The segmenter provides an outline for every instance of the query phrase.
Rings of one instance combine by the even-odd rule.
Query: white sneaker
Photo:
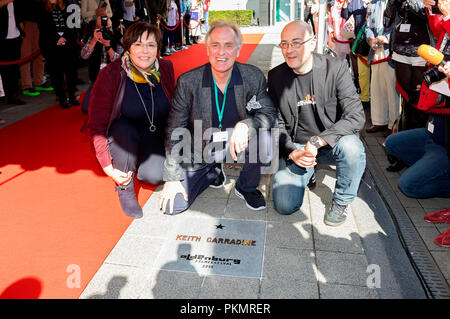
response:
[[[174,53],[177,52],[173,47],[172,49],[171,47],[170,52]]]

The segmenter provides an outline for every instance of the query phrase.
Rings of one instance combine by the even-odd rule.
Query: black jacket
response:
[[[346,61],[319,54],[313,54],[313,88],[316,101],[317,114],[326,129],[319,135],[333,148],[342,136],[355,134],[359,136],[359,132],[365,125],[365,116],[361,101],[353,83]],[[278,122],[280,130],[280,155],[288,156],[297,147],[294,145],[298,120],[297,94],[294,83],[295,75],[292,70],[287,64],[283,63],[268,72],[268,92],[278,111]]]
[[[13,2],[14,6],[14,10],[16,25],[20,32],[23,37],[24,35],[23,31],[19,24],[21,22],[25,20],[27,11],[26,12],[27,6],[25,0],[16,0]],[[9,17],[8,12],[7,5],[0,8],[0,41],[6,38],[8,30]]]
[[[52,16],[52,12],[48,12],[45,8],[44,3],[39,3],[36,7],[37,20],[38,26],[40,32],[39,45],[41,52],[45,57],[57,49],[57,42],[60,37],[57,32]],[[68,18],[70,14],[67,11],[67,6],[63,11],[63,17],[66,24],[64,30],[63,36],[67,41],[65,47],[67,48],[76,49],[77,43],[77,37],[76,28],[70,28],[67,25]]]

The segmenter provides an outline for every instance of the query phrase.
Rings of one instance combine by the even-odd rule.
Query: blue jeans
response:
[[[417,198],[444,197],[450,198],[450,162],[445,148],[433,141],[430,133],[424,128],[418,128],[397,133],[389,136],[386,140],[386,149],[388,153],[400,159],[409,167],[401,176],[398,182],[398,186],[403,193],[410,197]]]
[[[336,165],[336,177],[337,179],[333,196],[334,201],[340,205],[348,205],[356,197],[360,182],[365,169],[366,163],[365,149],[360,139],[354,135],[348,135],[342,137],[333,148],[321,148],[318,153],[315,161],[319,164]],[[314,168],[302,168],[291,162],[287,163],[285,159],[280,159],[279,169],[274,177],[273,192],[274,207],[277,212],[284,215],[290,215],[299,209],[302,205],[305,189],[314,171]],[[301,148],[305,145],[296,144],[297,148]]]
[[[268,132],[259,136],[259,135],[249,140],[249,147],[238,155],[238,163],[243,163],[243,167],[235,184],[244,192],[252,192],[256,190],[260,181],[262,168],[267,165],[272,156],[274,144],[272,135]],[[226,157],[231,158],[229,155],[229,145],[228,141],[222,151],[214,151],[211,156],[217,160],[213,163],[211,163],[200,169],[195,171],[184,171],[184,177],[181,182],[188,195],[188,202],[180,193],[175,196],[173,215],[181,213],[188,209],[197,197],[199,195],[214,182],[220,172],[217,167],[217,163],[226,163]],[[264,157],[259,152],[256,158],[249,154],[249,150],[259,150],[260,147],[267,152]],[[167,215],[169,211],[169,203],[164,210]]]

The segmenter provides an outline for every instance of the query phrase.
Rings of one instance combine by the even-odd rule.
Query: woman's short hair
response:
[[[216,20],[209,24],[209,29],[205,37],[205,43],[208,45],[211,33],[217,28],[223,27],[227,27],[231,29],[235,34],[235,37],[238,48],[241,48],[242,44],[242,34],[241,34],[239,26],[233,22],[224,20]]]
[[[154,36],[159,50],[161,46],[161,31],[155,26],[147,22],[143,21],[138,21],[140,22],[133,23],[126,31],[123,37],[123,44],[124,52],[129,51],[132,44],[138,41],[142,36],[146,31],[149,37],[152,33]]]

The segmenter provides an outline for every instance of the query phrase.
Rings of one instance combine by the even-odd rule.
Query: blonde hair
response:
[[[238,48],[241,48],[242,44],[242,35],[240,31],[240,29],[238,25],[231,21],[221,20],[215,20],[209,25],[209,29],[205,37],[205,43],[208,45],[209,40],[212,33],[216,28],[226,27],[231,29],[235,34],[235,37]]]

